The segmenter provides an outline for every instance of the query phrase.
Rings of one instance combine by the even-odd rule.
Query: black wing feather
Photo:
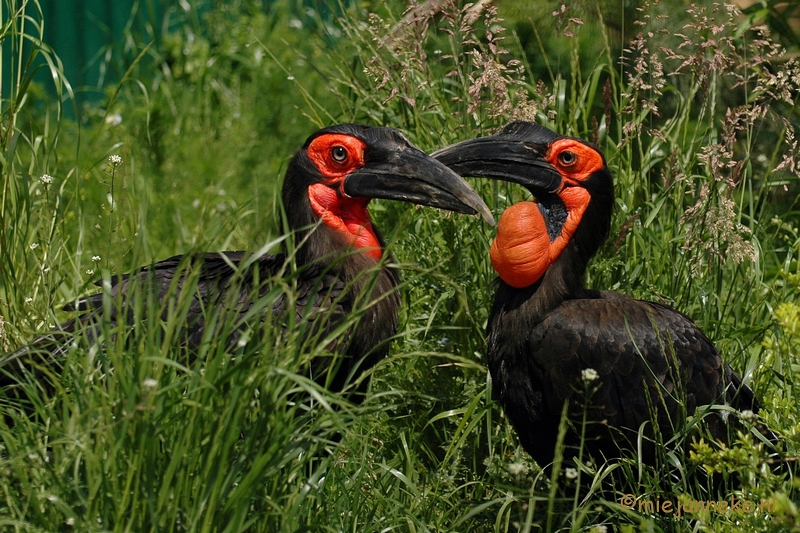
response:
[[[250,256],[247,252],[228,252],[193,255],[177,255],[125,275],[109,278],[109,290],[86,297],[66,306],[66,310],[75,312],[76,316],[36,339],[30,344],[0,359],[0,387],[14,386],[17,374],[45,365],[56,370],[67,351],[73,334],[79,330],[93,342],[99,339],[101,334],[100,321],[116,319],[120,311],[129,314],[125,323],[136,329],[137,323],[131,307],[138,293],[154,297],[163,312],[163,318],[168,317],[168,299],[185,297],[181,291],[191,291],[185,326],[181,332],[182,342],[196,348],[208,334],[206,330],[208,314],[216,310],[234,313],[233,321],[251,314],[259,298],[275,288],[274,278],[287,269],[286,258],[282,255],[264,254],[244,267]],[[318,265],[311,265],[298,273],[296,291],[292,300],[296,319],[301,320],[306,314],[318,329],[314,333],[323,339],[350,312],[352,303],[343,281],[332,272],[328,272]],[[289,302],[284,291],[272,291],[271,309],[262,311],[261,320],[286,313]],[[349,334],[337,338],[328,349],[336,353],[348,342]],[[226,341],[232,345],[237,341],[241,331],[235,331]],[[315,371],[318,375],[324,370],[325,362],[316,362]],[[313,318],[318,316],[325,318],[314,323]],[[195,275],[195,283],[187,282]]]
[[[693,414],[699,405],[727,404],[739,410],[748,409],[757,412],[759,407],[753,393],[721,358],[713,344],[688,317],[665,305],[632,299],[614,292],[593,292],[592,297],[566,300],[528,330],[523,342],[509,343],[499,338],[499,330],[513,333],[525,327],[524,310],[505,313],[503,327],[490,327],[490,366],[496,395],[520,436],[523,446],[543,465],[552,461],[563,403],[568,402],[569,419],[576,424],[581,422],[585,403],[588,415],[586,433],[589,449],[617,457],[620,447],[636,450],[637,431],[644,423],[646,436],[654,438],[653,421],[666,442],[682,424],[685,416]],[[598,380],[590,384],[592,391],[587,402],[580,371],[591,368],[598,372]],[[573,431],[567,443],[576,446],[577,440]],[[712,423],[708,426],[713,431],[725,425]],[[511,321],[518,322],[515,327],[508,326]],[[728,435],[713,435],[724,440]]]

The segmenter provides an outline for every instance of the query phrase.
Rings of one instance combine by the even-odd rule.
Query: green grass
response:
[[[498,16],[490,9],[465,26],[462,10],[449,6],[433,20],[402,22],[403,6],[332,5],[311,11],[281,0],[264,10],[244,0],[187,20],[153,44],[130,43],[121,84],[107,89],[105,106],[81,110],[81,121],[68,121],[49,89],[26,83],[33,72],[21,43],[28,40],[71,104],[55,52],[38,42],[36,2],[4,4],[24,9],[3,26],[3,46],[15,47],[14,59],[0,73],[13,90],[2,99],[2,195],[0,213],[0,350],[15,349],[69,314],[59,310],[103,276],[190,250],[263,249],[282,233],[276,194],[285,163],[308,134],[332,122],[356,121],[398,127],[425,151],[492,131],[513,118],[535,119],[558,131],[591,140],[601,147],[615,176],[617,203],[612,236],[590,267],[588,285],[673,304],[697,322],[764,401],[763,419],[783,436],[795,456],[800,428],[796,383],[800,337],[798,259],[800,253],[795,96],[797,66],[786,51],[745,20],[711,5],[693,14],[672,2],[648,3],[631,15],[644,24],[617,24],[615,5],[551,16],[561,5],[542,6],[543,14],[508,5]],[[579,468],[580,492],[563,467],[544,474],[522,450],[498,406],[492,402],[485,364],[484,332],[495,278],[487,256],[493,230],[476,219],[376,200],[370,209],[403,270],[401,326],[390,357],[375,368],[369,397],[357,407],[302,377],[309,359],[326,353],[320,338],[302,339],[304,324],[253,326],[251,340],[233,351],[213,337],[195,358],[172,339],[184,309],[179,305],[158,321],[159,310],[144,302],[137,308],[139,329],[95,348],[79,336],[49,393],[29,379],[24,383],[34,417],[4,405],[0,433],[0,530],[18,531],[585,531],[598,524],[618,531],[790,531],[798,529],[797,487],[762,468],[763,455],[747,439],[729,450],[697,447],[695,467],[722,466],[742,483],[720,497],[777,501],[773,514],[707,512],[702,518],[621,509],[618,494],[590,483],[622,473],[644,499],[677,492],[687,501],[716,497],[672,468],[641,469],[634,459]],[[503,183],[472,181],[497,215],[524,191]],[[102,325],[109,339],[121,326],[112,322]],[[291,297],[291,275],[279,289]],[[110,165],[111,154],[121,155],[122,165]]]

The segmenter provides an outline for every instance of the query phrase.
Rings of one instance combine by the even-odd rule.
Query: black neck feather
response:
[[[289,227],[293,232],[295,264],[311,275],[318,275],[322,272],[333,274],[343,282],[349,295],[347,299],[356,309],[363,310],[363,314],[351,338],[347,353],[359,360],[363,357],[368,358],[362,363],[366,369],[387,354],[389,341],[396,331],[400,300],[398,291],[399,275],[395,268],[385,266],[379,267],[378,262],[367,254],[358,251],[341,235],[324,224],[312,210],[307,189],[314,181],[308,176],[314,176],[315,168],[303,154],[298,154],[290,163],[286,174],[282,195]],[[373,230],[382,249],[385,244],[380,232],[373,225]],[[393,259],[384,252],[383,264],[393,264]],[[284,252],[290,252],[284,244]]]

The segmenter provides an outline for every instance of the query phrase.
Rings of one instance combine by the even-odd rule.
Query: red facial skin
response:
[[[567,217],[560,234],[551,242],[548,233],[546,223],[535,201],[520,202],[506,209],[499,221],[497,235],[491,246],[490,255],[493,267],[507,284],[516,288],[524,288],[541,279],[547,269],[560,255],[575,232],[590,201],[590,194],[580,183],[603,167],[603,159],[597,151],[584,144],[572,139],[559,139],[551,144],[545,157],[562,175],[562,185],[557,194],[566,207]]]
[[[348,174],[364,166],[364,153],[367,145],[362,141],[349,135],[339,134],[324,134],[311,141],[307,151],[309,157],[324,177],[322,183],[315,183],[308,188],[308,195],[312,209],[322,220],[324,224],[344,237],[347,242],[358,248],[365,248],[364,252],[377,261],[382,257],[382,251],[366,208],[371,198],[354,198],[347,196],[343,189],[344,180]]]

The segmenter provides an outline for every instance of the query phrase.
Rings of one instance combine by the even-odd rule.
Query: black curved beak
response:
[[[545,158],[547,142],[530,141],[529,136],[510,135],[504,131],[500,134],[468,140],[448,146],[433,153],[433,157],[459,174],[465,176],[491,178],[515,183],[525,186],[534,194],[551,193],[558,191],[562,183],[562,176]]]
[[[398,200],[468,214],[480,214],[487,223],[495,225],[491,212],[484,202],[463,178],[421,150],[409,146],[402,149],[373,153],[365,166],[347,176],[344,181],[343,190],[349,196]]]

